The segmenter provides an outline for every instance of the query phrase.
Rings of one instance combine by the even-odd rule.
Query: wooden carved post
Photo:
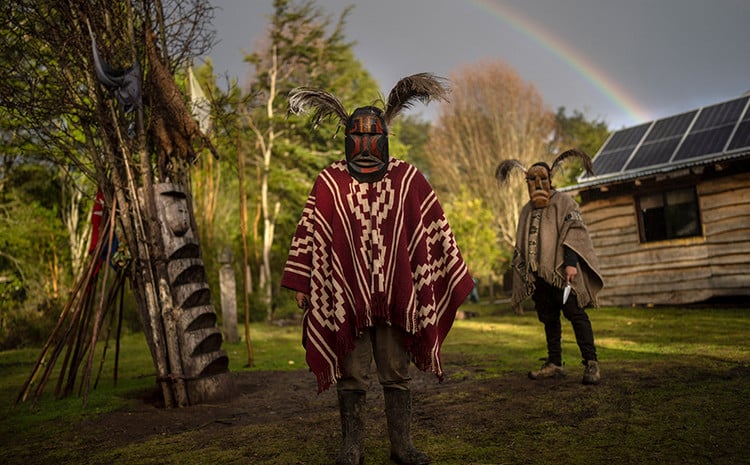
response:
[[[239,337],[237,329],[237,311],[236,288],[236,282],[235,271],[232,265],[233,261],[233,255],[230,247],[225,247],[219,257],[219,261],[221,265],[219,272],[220,287],[221,293],[221,305],[222,327],[225,339],[229,343],[235,343],[239,342]]]
[[[222,336],[216,325],[216,314],[211,301],[197,233],[192,216],[191,199],[185,188],[177,184],[161,183],[154,186],[155,200],[166,260],[168,286],[171,291],[171,312],[162,316],[167,319],[166,331],[173,322],[182,373],[178,375],[184,382],[190,405],[226,398],[234,392],[233,379],[228,368],[228,357],[221,348]]]

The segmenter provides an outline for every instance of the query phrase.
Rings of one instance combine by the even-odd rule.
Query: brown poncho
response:
[[[281,283],[284,287],[310,295],[309,307],[304,315],[303,337],[308,365],[317,378],[319,393],[341,378],[340,365],[344,357],[353,349],[355,338],[366,328],[378,321],[404,328],[406,349],[413,355],[416,366],[425,371],[429,369],[441,378],[440,348],[454,320],[457,309],[473,288],[473,282],[459,251],[443,211],[431,186],[415,167],[399,159],[391,159],[387,174],[382,180],[372,183],[361,183],[350,177],[344,161],[337,162],[324,170],[316,180],[305,206],[290,248]]]
[[[549,206],[536,213],[540,215],[538,235],[532,226],[533,207],[530,202],[525,205],[521,212],[518,225],[513,262],[513,287],[511,303],[513,308],[517,308],[523,300],[533,293],[535,280],[538,276],[548,283],[561,289],[567,284],[563,269],[563,244],[578,254],[578,274],[571,284],[580,307],[597,306],[596,296],[603,286],[603,280],[599,270],[598,260],[593,249],[593,245],[576,202],[566,194],[552,190]],[[536,239],[538,247],[529,246]]]

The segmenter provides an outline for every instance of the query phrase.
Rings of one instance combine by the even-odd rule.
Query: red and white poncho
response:
[[[378,320],[404,329],[406,349],[413,355],[416,366],[422,370],[430,370],[443,379],[440,361],[440,347],[453,323],[457,309],[466,298],[474,285],[435,193],[425,178],[413,165],[391,158],[387,174],[379,182],[360,183],[349,175],[344,161],[334,163],[319,174],[308,198],[291,245],[281,282],[281,286],[310,295],[310,302],[304,316],[303,337],[308,365],[317,378],[319,393],[341,378],[340,363],[353,348],[355,337]]]

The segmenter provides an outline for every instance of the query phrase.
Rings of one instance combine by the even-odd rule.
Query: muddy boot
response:
[[[586,385],[595,385],[599,384],[601,379],[599,367],[597,361],[592,360],[584,361],[585,367],[582,383]]]
[[[338,399],[340,411],[343,441],[341,450],[336,460],[336,465],[360,465],[364,463],[364,451],[363,434],[364,430],[363,421],[363,413],[366,397],[366,391],[338,391]]]
[[[560,365],[550,362],[546,361],[539,370],[529,372],[528,377],[535,380],[539,379],[552,378],[561,378],[566,376],[564,368]]]
[[[391,451],[390,458],[400,465],[428,465],[432,460],[424,453],[416,449],[412,443],[410,435],[411,411],[411,392],[408,390],[390,389],[384,389],[385,408],[389,437],[391,444]]]

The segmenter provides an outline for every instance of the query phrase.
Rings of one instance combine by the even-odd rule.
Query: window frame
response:
[[[638,222],[639,242],[644,244],[689,238],[704,237],[703,227],[702,214],[700,203],[700,199],[695,185],[676,185],[666,189],[652,190],[634,195],[636,214]],[[692,198],[688,205],[691,205],[694,212],[696,225],[692,232],[682,235],[677,235],[674,233],[676,226],[669,218],[667,214],[668,209],[677,205],[684,205],[686,203],[670,204],[669,199],[670,194],[678,193],[682,191],[690,191]],[[647,224],[649,221],[642,206],[645,200],[651,198],[658,198],[661,202],[662,215],[660,219],[663,223],[664,232],[657,237],[648,237],[653,235],[647,232]]]

